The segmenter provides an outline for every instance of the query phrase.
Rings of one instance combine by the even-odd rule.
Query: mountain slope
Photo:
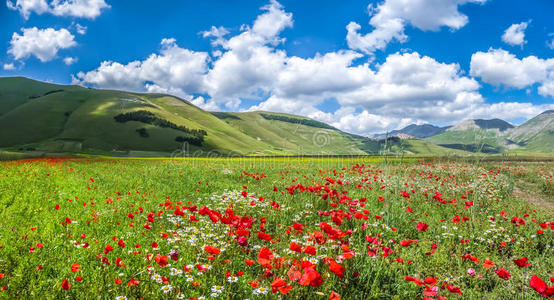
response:
[[[375,134],[373,137],[375,139],[384,139],[388,136],[388,137],[392,137],[401,134],[406,134],[413,137],[418,138],[425,138],[439,134],[445,131],[450,126],[444,127],[440,127],[429,124],[425,124],[421,125],[412,124],[399,130],[394,130],[388,133]]]
[[[506,149],[504,140],[502,137],[506,132],[515,127],[509,123],[499,119],[484,120],[482,119],[476,119],[474,120],[464,120],[454,125],[443,132],[437,135],[426,138],[426,140],[437,145],[444,147],[463,150],[472,152],[487,153],[493,154],[505,152]]]
[[[544,112],[513,129],[509,131],[505,137],[507,141],[515,143],[520,147],[513,147],[515,151],[542,152],[554,152],[554,110],[550,110]]]

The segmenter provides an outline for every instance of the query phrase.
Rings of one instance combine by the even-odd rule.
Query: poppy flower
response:
[[[329,261],[329,270],[342,279],[345,271],[345,269],[342,265],[338,264],[335,260],[331,258]]]
[[[220,254],[221,251],[217,248],[209,245],[207,246],[205,246],[204,249],[207,253],[214,255],[216,255]]]
[[[258,263],[263,266],[265,267],[272,266],[270,265],[274,257],[273,253],[266,247],[262,247],[258,255]]]
[[[447,288],[451,293],[455,293],[456,294],[461,295],[461,293],[462,293],[460,289],[452,285],[448,285]]]
[[[108,244],[105,248],[104,250],[104,254],[108,254],[109,252],[113,251],[113,247],[112,246]]]
[[[530,280],[530,286],[541,295],[545,297],[549,297],[553,295],[554,295],[554,286],[547,286],[545,282],[537,276],[533,275]]]
[[[307,246],[303,248],[303,252],[311,255],[314,256],[316,255],[316,248],[312,246]]]
[[[521,258],[513,260],[514,263],[519,267],[523,267],[530,266],[529,262],[528,264],[528,259],[526,257],[522,257],[524,258]]]
[[[495,265],[493,261],[488,259],[485,259],[483,265],[483,267],[488,268],[494,267]]]
[[[133,278],[132,277],[128,283],[129,288],[130,287],[132,286],[139,285],[140,281]]]
[[[77,263],[73,263],[75,264],[72,264],[71,269],[72,272],[78,272],[80,270],[81,266],[81,265]]]
[[[289,246],[289,249],[292,251],[300,253],[302,252],[302,247],[294,242],[291,242]]]
[[[511,277],[511,274],[508,272],[502,267],[499,269],[495,270],[496,274],[501,278],[507,280]]]
[[[284,280],[278,277],[275,277],[274,281],[271,284],[273,294],[274,292],[275,294],[278,290],[278,289],[287,285],[287,282]]]
[[[333,291],[332,291],[329,297],[329,300],[340,300],[340,295],[337,293]]]
[[[154,259],[158,263],[160,267],[164,267],[168,265],[168,257],[165,255],[163,255],[157,254]]]
[[[61,284],[61,287],[65,290],[69,290],[71,288],[71,284],[65,279],[64,279]]]
[[[416,226],[417,230],[419,231],[423,231],[423,232],[427,231],[428,227],[428,224],[425,224],[421,222],[418,222]]]

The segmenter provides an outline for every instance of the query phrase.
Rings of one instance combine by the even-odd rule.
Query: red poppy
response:
[[[417,222],[419,223],[416,226],[417,230],[419,231],[423,231],[423,232],[427,231],[428,227],[428,224],[425,224],[421,222]]]
[[[271,267],[271,263],[274,257],[273,253],[266,247],[262,247],[258,255],[258,263],[263,266],[266,267]]]
[[[499,269],[495,270],[496,274],[501,278],[507,280],[511,277],[511,274],[508,272],[502,267]]]
[[[330,258],[329,261],[329,270],[342,279],[345,271],[345,268],[341,265],[337,263],[334,259]]]
[[[80,270],[81,266],[81,265],[77,263],[73,263],[75,264],[72,264],[71,269],[72,272],[78,272]]]
[[[302,247],[294,242],[291,242],[289,248],[291,251],[298,252],[298,253],[302,252]]]
[[[204,249],[207,253],[214,255],[216,255],[220,254],[221,251],[217,248],[209,245],[207,246],[205,246]]]
[[[104,250],[104,254],[108,254],[109,252],[113,251],[113,247],[112,246],[108,244],[105,248]]]
[[[447,288],[451,293],[455,293],[456,294],[461,295],[461,290],[458,288],[452,285],[448,285]]]
[[[259,231],[258,230],[257,235],[260,240],[270,241],[271,239],[271,235],[265,233],[261,231]]]
[[[278,290],[278,289],[287,285],[287,282],[284,280],[278,277],[275,277],[274,281],[271,284],[273,294],[274,292],[275,294]]]
[[[165,255],[163,255],[157,254],[154,259],[158,263],[160,267],[164,267],[168,265],[168,257]]]
[[[316,255],[316,248],[312,246],[307,246],[303,248],[303,252],[311,255],[314,256]]]
[[[530,286],[534,289],[540,294],[545,297],[549,297],[553,295],[554,295],[554,286],[547,286],[545,282],[537,276],[533,275],[531,278],[530,282]]]
[[[522,257],[524,258],[521,258],[513,260],[514,263],[519,267],[523,267],[530,266],[529,262],[528,264],[528,259],[526,257]]]
[[[329,297],[329,300],[340,300],[340,295],[337,293],[333,291],[332,291]]]
[[[128,284],[129,287],[136,285],[138,285],[140,282],[141,281],[131,278]]]
[[[61,287],[65,290],[69,290],[71,288],[71,284],[65,279],[64,279],[61,284]]]
[[[120,267],[125,267],[125,266],[122,261],[121,258],[117,257],[115,261],[116,265]]]
[[[483,267],[487,268],[494,267],[494,265],[495,265],[493,261],[488,259],[485,259],[483,265]]]

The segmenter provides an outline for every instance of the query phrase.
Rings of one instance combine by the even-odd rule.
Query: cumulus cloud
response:
[[[10,71],[11,70],[15,70],[16,68],[14,64],[15,63],[5,63],[7,64],[3,64],[3,69],[6,70]]]
[[[77,62],[78,60],[78,58],[72,57],[65,57],[64,60],[63,60],[66,65],[71,65]]]
[[[45,62],[49,61],[55,58],[59,50],[73,47],[78,44],[74,41],[74,37],[70,32],[65,29],[56,30],[52,28],[42,29],[38,29],[36,26],[31,28],[21,28],[22,34],[13,33],[8,51],[16,60],[25,59],[32,55],[38,58],[40,61]]]
[[[504,34],[502,36],[502,41],[510,45],[515,46],[515,45],[522,46],[527,42],[525,39],[525,31],[530,21],[528,22],[524,22],[517,24],[512,24],[509,28],[505,30]]]
[[[488,0],[420,0],[416,1],[408,0],[386,0],[375,7],[372,3],[368,8],[371,18],[369,23],[374,29],[370,32],[364,35],[358,32],[362,28],[358,23],[350,22],[347,26],[347,35],[346,39],[349,47],[354,50],[358,50],[370,55],[374,51],[384,49],[389,42],[396,40],[403,43],[407,38],[403,31],[407,24],[425,31],[436,31],[445,26],[452,30],[456,30],[464,26],[468,23],[468,17],[458,11],[458,7],[467,3],[484,3]]]
[[[12,10],[17,10],[26,19],[28,19],[31,13],[41,14],[48,13],[58,16],[66,16],[70,17],[94,19],[100,15],[102,10],[111,7],[103,0],[51,0],[48,4],[47,0],[16,0],[15,4],[13,0],[7,0],[7,7]]]
[[[251,25],[243,25],[238,33],[232,33],[222,27],[213,27],[199,34],[212,40],[213,54],[185,49],[178,46],[175,39],[164,39],[159,54],[152,54],[147,59],[124,63],[106,61],[93,71],[77,73],[74,83],[90,86],[138,91],[162,92],[176,94],[207,110],[237,109],[244,99],[256,102],[245,110],[266,110],[304,115],[333,125],[342,130],[362,134],[366,134],[401,128],[413,123],[424,123],[449,124],[466,118],[493,117],[513,118],[530,117],[550,107],[516,102],[488,104],[479,92],[480,85],[478,81],[464,73],[458,64],[440,62],[433,58],[414,52],[389,54],[381,64],[359,63],[364,54],[353,50],[341,50],[304,57],[289,56],[280,46],[285,41],[282,35],[283,31],[293,26],[293,17],[278,2],[271,1]],[[466,17],[452,12],[450,18],[439,21],[413,17],[409,22],[426,30],[431,30],[444,26],[456,29],[467,23]],[[319,109],[326,99],[334,99],[341,107],[332,113]],[[469,2],[484,2],[480,1],[458,1],[450,7],[457,13],[457,5]]]
[[[203,75],[207,72],[207,64],[208,54],[204,52],[197,52],[179,47],[176,43],[176,39],[162,39],[160,54],[153,54],[143,61],[138,60],[123,64],[111,61],[105,61],[95,70],[88,72],[79,72],[73,79],[74,84],[90,85],[103,88],[122,89],[143,92],[161,92],[174,94],[180,96],[185,96],[191,93],[202,92]]]
[[[538,90],[541,95],[554,97],[554,89],[552,89],[554,81],[554,58],[546,59],[542,59],[535,56],[530,56],[519,59],[514,55],[502,49],[495,49],[491,48],[488,52],[477,52],[472,55],[470,66],[470,75],[480,77],[483,82],[499,86],[502,85],[520,89],[525,88],[537,83],[541,84]]]

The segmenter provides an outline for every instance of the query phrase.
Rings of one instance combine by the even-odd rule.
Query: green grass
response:
[[[488,162],[480,165],[450,161],[422,162],[415,158],[248,158],[114,159],[45,159],[26,161],[0,162],[0,275],[0,298],[81,299],[127,297],[131,299],[170,299],[209,296],[214,286],[224,286],[218,298],[262,299],[279,297],[280,292],[272,293],[270,285],[279,277],[292,287],[285,298],[298,299],[322,299],[337,291],[343,299],[420,299],[425,288],[405,280],[405,276],[437,278],[438,295],[454,299],[539,299],[540,295],[529,286],[530,277],[535,274],[548,282],[554,259],[553,229],[545,228],[543,234],[536,233],[549,219],[547,212],[512,196],[512,186],[520,175],[540,182],[552,175],[553,163]],[[304,286],[290,278],[291,270],[301,260],[312,260],[323,281],[320,286]],[[281,261],[271,260],[271,271],[257,262],[261,247],[268,247]],[[320,222],[325,222],[346,235],[333,236],[332,232],[323,233],[319,243],[309,237],[321,231]],[[288,250],[292,241],[302,246],[315,246],[316,256]],[[150,255],[167,255],[176,249],[178,256],[163,267]],[[328,259],[334,258],[345,270],[342,279],[330,270]],[[228,216],[213,220],[198,210],[204,206]],[[531,266],[518,268],[512,260],[527,256]],[[207,244],[223,250],[211,259],[204,249]],[[500,279],[494,270],[503,267],[512,275],[508,280]],[[246,236],[248,246],[237,243],[239,227]],[[197,210],[184,210],[184,216],[175,215],[176,209],[187,206]],[[514,226],[512,216],[525,219],[525,225]],[[479,264],[462,258],[465,253],[479,258]],[[271,240],[261,240],[258,236],[261,226]],[[495,267],[486,269],[482,264],[485,259],[493,260]],[[461,297],[447,290],[448,285],[461,289]],[[418,221],[429,225],[428,231],[417,231]],[[168,278],[167,284],[154,281],[155,274]],[[67,291],[60,287],[64,278],[72,286]],[[269,291],[264,295],[253,294],[260,286]],[[416,240],[409,246],[400,246],[402,240]],[[434,198],[435,192],[442,193],[443,204]],[[169,284],[173,290],[166,294],[160,288]],[[293,229],[293,223],[303,224],[301,232]],[[138,286],[127,286],[131,279],[139,280]],[[211,266],[201,273],[195,265]],[[355,251],[354,257],[341,260],[350,251]],[[73,273],[71,266],[76,263],[82,267]],[[475,277],[466,274],[469,268],[475,269]],[[434,242],[437,246],[435,252],[427,256]],[[184,272],[173,276],[171,267]],[[116,258],[120,258],[125,266],[116,266]],[[455,223],[454,216],[469,218]],[[465,208],[465,201],[473,201],[473,206]],[[125,247],[118,246],[118,239],[125,241]],[[235,283],[227,274],[238,275]],[[108,244],[115,249],[105,253]],[[368,237],[376,238],[374,243],[368,242]],[[250,267],[246,259],[255,260]],[[155,217],[148,221],[149,212]]]

